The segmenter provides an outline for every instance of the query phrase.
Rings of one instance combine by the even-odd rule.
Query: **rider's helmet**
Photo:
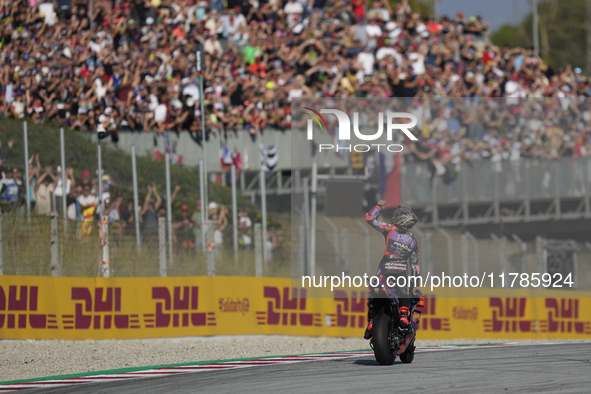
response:
[[[410,229],[418,222],[418,218],[414,212],[410,208],[404,207],[399,205],[392,215],[391,224],[395,225],[400,228]]]

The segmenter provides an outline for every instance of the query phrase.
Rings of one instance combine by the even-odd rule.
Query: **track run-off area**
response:
[[[584,393],[591,391],[591,342],[516,343],[419,347],[412,364],[403,364],[398,360],[391,366],[381,366],[375,360],[371,350],[261,358],[200,362],[116,370],[0,383],[0,392],[23,391],[30,393],[159,393],[188,393],[273,392],[290,393],[313,392],[365,392],[373,389],[387,392],[413,390],[421,392],[490,393],[498,391]]]

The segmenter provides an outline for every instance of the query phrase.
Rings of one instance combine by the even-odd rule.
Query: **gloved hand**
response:
[[[380,200],[377,202],[377,206],[378,205],[382,207],[386,204],[386,201],[384,200]]]
[[[422,296],[423,294],[420,289],[419,287],[414,287],[413,290],[413,294],[417,296]]]

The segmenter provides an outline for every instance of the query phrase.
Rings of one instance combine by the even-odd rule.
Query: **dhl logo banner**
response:
[[[337,289],[328,298],[308,298],[307,289],[292,288],[290,278],[213,277],[135,278],[73,278],[0,276],[0,339],[107,339],[256,334],[361,337],[366,324],[366,291]],[[500,293],[482,288],[478,298],[458,298],[458,293],[446,292],[426,295],[417,336],[422,339],[485,338],[516,339],[591,339],[591,294],[571,291],[552,291],[504,290]]]

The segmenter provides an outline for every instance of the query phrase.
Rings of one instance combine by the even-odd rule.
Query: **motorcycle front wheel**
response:
[[[373,320],[372,337],[373,348],[375,357],[379,364],[384,365],[392,365],[395,359],[395,355],[390,346],[390,339],[392,335],[392,319],[387,315],[383,313],[379,313]]]

